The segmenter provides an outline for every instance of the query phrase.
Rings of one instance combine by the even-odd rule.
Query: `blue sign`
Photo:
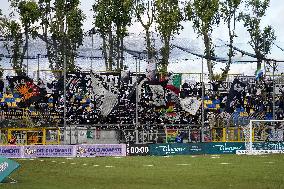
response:
[[[20,166],[18,163],[12,160],[6,159],[8,158],[0,157],[0,182],[4,182],[2,181],[7,177]]]

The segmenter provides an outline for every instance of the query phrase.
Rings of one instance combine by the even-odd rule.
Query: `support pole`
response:
[[[37,82],[39,82],[39,58],[40,54],[37,54],[37,61],[38,59],[37,66]]]
[[[136,100],[135,104],[136,102],[135,109],[135,118],[136,134],[136,143],[139,143],[138,136],[138,69],[137,60],[137,56],[136,58],[136,87],[135,85],[136,89]]]
[[[273,120],[277,119],[276,118],[275,113],[275,75],[276,65],[276,61],[273,61],[273,76],[272,74],[273,80]]]
[[[202,73],[201,77],[202,89],[202,100],[201,104],[202,108],[202,121],[201,119],[202,124],[201,131],[201,142],[204,142],[204,72],[203,61],[203,57],[202,59]]]

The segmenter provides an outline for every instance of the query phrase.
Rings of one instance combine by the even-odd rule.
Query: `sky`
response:
[[[271,0],[270,5],[262,22],[262,26],[270,25],[274,28],[277,38],[275,43],[284,49],[284,26],[283,22],[284,12],[284,7],[283,0]],[[245,28],[243,27],[243,23],[237,23],[236,28],[236,33],[238,37],[234,39],[237,46],[243,47],[249,52],[253,53],[253,50],[249,47],[248,43],[249,39],[249,35]],[[80,6],[86,16],[83,27],[85,31],[87,31],[92,28],[93,16],[93,12],[91,11],[92,5],[95,1],[93,0],[81,0],[81,4]],[[176,38],[185,38],[189,39],[194,40],[198,39],[201,45],[203,40],[195,34],[191,23],[187,22],[183,22],[182,24],[184,28]],[[218,27],[215,27],[212,34],[213,40],[215,42],[221,39],[224,41],[228,41],[227,28],[225,24],[221,23]],[[138,34],[143,33],[143,29],[140,23],[135,23],[128,28],[129,33]],[[284,52],[274,47],[270,57],[274,58],[278,60],[284,60]],[[1,8],[3,13],[7,15],[10,11],[9,4],[8,0],[1,0]]]

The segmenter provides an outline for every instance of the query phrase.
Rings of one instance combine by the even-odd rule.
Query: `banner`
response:
[[[12,160],[10,160],[6,158],[2,157],[0,157],[0,182],[1,182],[20,166],[18,163]]]
[[[183,109],[188,112],[192,115],[196,115],[197,112],[201,104],[202,103],[198,100],[197,99],[196,97],[187,97],[189,98],[180,99],[180,103],[182,108]]]
[[[52,145],[36,146],[33,145],[29,146],[23,146],[24,152],[23,157],[25,158],[29,158],[46,157],[74,157],[75,155],[75,153],[74,146],[70,145]]]
[[[153,95],[152,97],[153,101],[153,104],[156,106],[164,106],[165,104],[164,96],[165,96],[163,87],[160,85],[149,85],[151,91]]]
[[[93,144],[87,145],[77,145],[76,148],[76,156],[79,157],[88,157],[105,156],[126,156],[126,145],[124,144]]]
[[[186,155],[190,153],[189,150],[189,144],[181,143],[175,143],[171,144],[167,143],[165,144],[151,144],[149,145],[150,149],[150,155],[156,155],[160,156],[167,155]]]
[[[126,147],[126,155],[129,156],[144,156],[149,155],[149,148],[148,144],[127,144]]]
[[[20,146],[0,146],[0,156],[2,156],[8,158],[21,158],[22,156],[22,147]]]

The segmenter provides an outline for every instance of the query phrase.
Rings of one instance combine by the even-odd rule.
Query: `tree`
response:
[[[51,69],[56,73],[58,73],[57,71],[63,69],[64,55],[66,55],[66,59],[67,71],[76,71],[75,62],[77,55],[78,48],[82,45],[83,41],[83,31],[82,27],[85,16],[80,8],[79,9],[80,1],[78,0],[57,0],[53,2],[53,5],[51,0],[39,0],[39,8],[41,13],[40,18],[40,23],[43,34],[41,34],[37,29],[36,35],[46,43],[47,53]]]
[[[229,71],[230,70],[230,66],[232,62],[232,58],[234,55],[233,46],[234,38],[236,37],[235,30],[235,26],[237,19],[236,12],[238,9],[241,3],[241,0],[225,0],[225,1],[221,3],[221,9],[222,17],[228,28],[229,42],[229,43],[228,62],[227,63],[225,69],[221,69],[223,70],[220,80],[221,78],[222,81],[226,79]]]
[[[113,60],[113,46],[114,44],[112,30],[112,19],[115,13],[114,12],[113,8],[114,4],[113,5],[114,1],[112,0],[97,0],[95,4],[93,5],[94,17],[94,22],[95,28],[103,39],[103,43],[102,50],[105,62],[106,71],[107,70],[112,70]]]
[[[213,64],[210,57],[214,56],[214,47],[213,47],[211,34],[213,30],[213,25],[218,25],[220,21],[219,8],[219,0],[193,0],[193,2],[188,2],[185,8],[185,13],[187,17],[187,19],[193,22],[193,27],[198,34],[198,35],[203,36],[204,46],[205,44],[205,50],[204,54],[207,61],[207,65],[209,74],[209,79],[212,80],[213,78]]]
[[[133,10],[134,1],[132,0],[115,0],[115,4],[116,4],[114,7],[115,16],[113,17],[113,21],[116,28],[116,44],[117,64],[117,70],[119,70],[123,69],[124,43],[123,44],[124,38],[128,35],[127,31],[127,27],[131,25],[132,16]]]
[[[250,8],[250,13],[247,13],[243,12],[240,14],[240,18],[244,23],[245,28],[246,26],[248,33],[249,31],[250,39],[249,44],[253,49],[257,58],[257,70],[260,70],[262,61],[266,59],[266,55],[269,54],[273,43],[276,39],[275,33],[273,27],[268,25],[262,29],[261,30],[260,22],[261,24],[261,20],[265,15],[265,13],[270,4],[270,0],[247,0],[246,2],[246,6],[249,10]]]
[[[13,68],[17,75],[24,75],[26,74],[26,70],[24,65],[23,64],[23,60],[25,52],[25,50],[23,47],[23,36],[21,32],[21,25],[16,21],[10,18],[8,18],[4,16],[2,16],[0,20],[0,25],[1,35],[3,36],[4,40],[4,48],[9,52],[7,53],[12,55],[10,61],[11,64]]]
[[[29,35],[31,31],[33,31],[32,25],[37,21],[38,21],[40,15],[39,8],[36,2],[32,1],[20,1],[17,5],[18,11],[19,13],[22,26],[24,29],[25,37],[25,41],[24,52],[27,51],[27,55],[29,54],[28,51],[28,47]],[[27,58],[27,70],[28,68],[28,56]]]
[[[103,40],[103,52],[105,61],[106,69],[111,71],[114,62],[113,58],[116,57],[116,69],[120,71],[123,67],[124,38],[127,36],[127,27],[131,25],[133,4],[133,0],[97,0],[93,7],[94,13],[94,17],[95,21],[94,22],[95,28],[99,33]]]
[[[157,29],[161,37],[163,43],[163,47],[161,50],[162,59],[160,71],[163,73],[167,73],[167,67],[169,63],[170,47],[170,41],[174,34],[176,34],[183,28],[180,22],[184,19],[183,18],[181,11],[179,7],[179,1],[177,0],[157,0],[155,1],[156,11],[156,15]]]
[[[155,19],[155,15],[156,9],[155,5],[152,0],[149,0],[145,2],[144,0],[136,0],[135,8],[135,12],[137,20],[139,21],[144,29],[146,36],[145,35],[147,54],[149,59],[153,58],[155,55],[155,50],[153,45],[151,42],[150,28],[152,25]],[[142,17],[143,17],[145,16],[147,20],[145,21],[143,21]]]

